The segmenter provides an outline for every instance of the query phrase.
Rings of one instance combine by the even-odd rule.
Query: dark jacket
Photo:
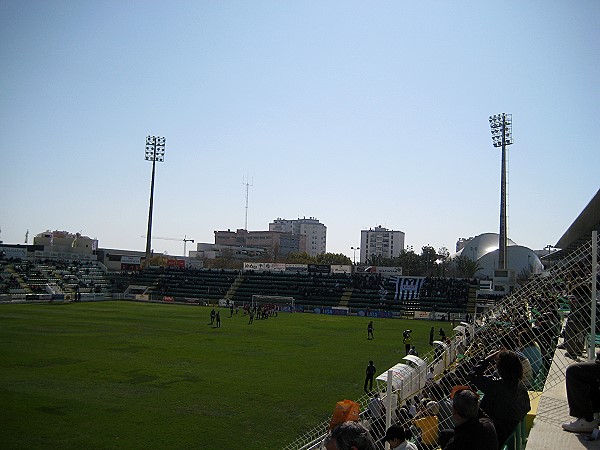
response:
[[[527,389],[522,382],[511,382],[490,376],[484,376],[483,373],[490,363],[484,360],[475,366],[468,376],[469,380],[475,384],[484,394],[480,407],[492,420],[495,428],[500,449],[516,427],[525,417],[530,408],[530,403]]]
[[[454,427],[454,435],[443,448],[443,450],[496,450],[498,447],[498,442],[493,422],[488,418],[475,418]]]

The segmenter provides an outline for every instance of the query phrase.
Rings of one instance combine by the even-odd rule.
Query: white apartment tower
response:
[[[368,259],[374,255],[378,255],[387,258],[398,257],[404,248],[405,236],[405,232],[399,231],[389,230],[380,226],[378,226],[373,229],[365,230],[361,230],[360,259],[360,263],[365,263]]]
[[[300,252],[305,252],[311,256],[326,253],[326,234],[327,228],[324,224],[320,223],[318,219],[311,217],[294,220],[290,220],[278,218],[269,224],[269,231],[273,231],[290,233],[296,235],[300,235],[302,238],[300,244]]]

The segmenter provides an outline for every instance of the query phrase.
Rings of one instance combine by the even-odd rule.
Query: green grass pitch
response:
[[[157,448],[274,449],[283,447],[330,416],[336,402],[345,398],[356,399],[363,395],[364,372],[369,359],[374,360],[379,374],[400,361],[404,354],[402,331],[407,328],[413,329],[413,342],[422,355],[430,351],[428,343],[430,327],[443,328],[451,336],[451,323],[383,319],[374,319],[375,340],[367,340],[367,318],[287,313],[248,325],[248,317],[240,313],[229,318],[229,309],[221,309],[222,328],[210,327],[208,307],[120,302],[0,305],[0,440],[3,448],[24,449],[47,448],[75,449],[88,448]]]

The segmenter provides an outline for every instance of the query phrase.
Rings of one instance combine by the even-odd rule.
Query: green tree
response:
[[[387,257],[385,259],[383,255],[375,254],[367,258],[365,262],[366,265],[375,266],[381,266],[379,267],[386,266]]]
[[[525,268],[523,268],[519,274],[517,276],[517,283],[521,286],[525,285],[533,275],[533,267],[530,263],[529,266]]]
[[[243,266],[243,261],[234,257],[234,251],[230,249],[226,249],[221,252],[221,256],[217,258],[211,259],[206,259],[202,262],[205,268],[218,269],[241,269]]]
[[[167,261],[168,257],[166,255],[162,254],[153,254],[150,258],[146,264],[146,267],[154,266],[155,267],[166,267],[167,265]]]
[[[301,252],[303,253],[292,253],[288,254],[285,261],[286,263],[295,264],[311,264],[315,262],[315,259],[307,253],[305,252]]]
[[[321,264],[344,265],[352,265],[351,259],[347,256],[341,253],[322,253],[324,254],[319,254],[315,256],[316,263]]]
[[[482,269],[477,261],[474,261],[467,257],[462,255],[455,259],[457,269],[460,276],[467,278],[472,278]]]
[[[448,266],[450,262],[450,253],[446,247],[441,247],[438,251],[438,258],[436,266],[436,276],[445,277]]]
[[[410,275],[417,276],[421,275],[421,265],[420,256],[415,253],[411,246],[407,248],[407,249],[401,252],[399,256],[395,259],[397,262],[395,267],[401,267],[404,275]]]
[[[434,247],[428,245],[422,247],[422,251],[420,256],[422,269],[425,276],[430,276],[434,275],[435,269],[435,264],[438,258],[437,252]]]

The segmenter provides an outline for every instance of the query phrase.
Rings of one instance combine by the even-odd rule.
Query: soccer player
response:
[[[411,337],[411,330],[405,330],[403,333],[403,342],[405,345],[405,355],[408,355],[410,351],[411,347],[412,338]]]
[[[364,392],[369,393],[371,389],[372,391],[373,386],[373,382],[374,376],[376,372],[376,368],[374,365],[373,361],[369,361],[369,364],[366,369],[366,375],[364,385]],[[367,390],[367,386],[369,383],[369,391]]]

